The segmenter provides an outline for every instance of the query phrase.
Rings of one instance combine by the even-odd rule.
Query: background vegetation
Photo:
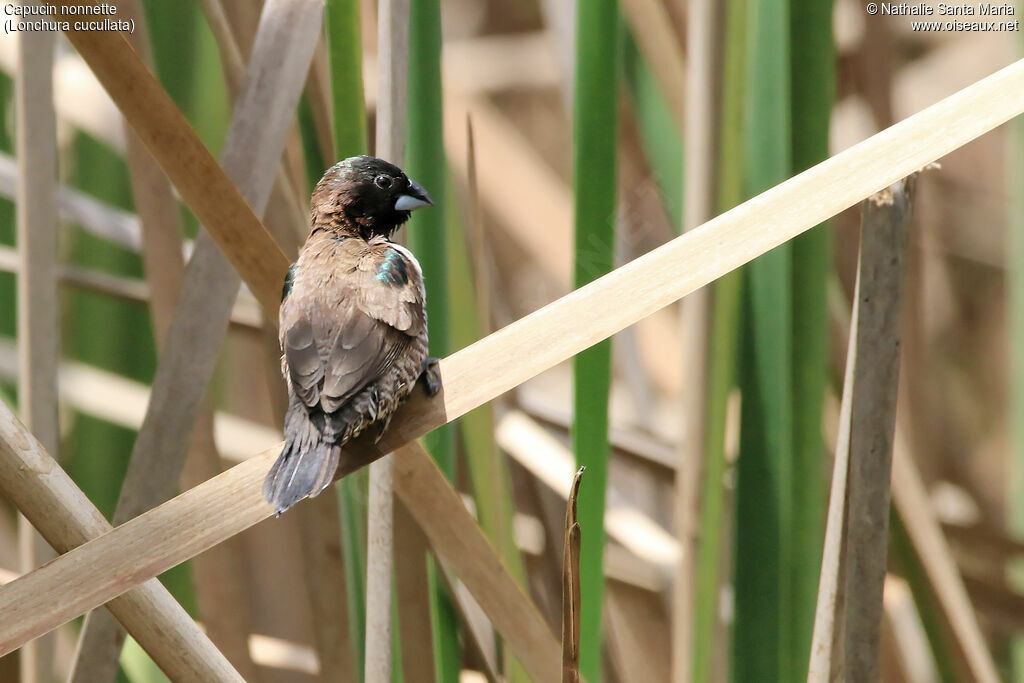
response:
[[[407,234],[427,273],[433,355],[445,356],[688,229],[684,159],[699,134],[713,151],[703,172],[709,210],[716,215],[1005,65],[1020,55],[1017,34],[911,33],[908,21],[867,16],[853,0],[742,0],[714,13],[706,71],[694,72],[693,7],[678,0],[605,0],[582,3],[578,17],[560,1],[411,0],[407,171],[430,191],[438,206],[411,221]],[[431,454],[458,488],[513,574],[560,633],[564,504],[575,461],[587,465],[579,505],[583,543],[581,672],[589,681],[801,681],[807,673],[857,255],[859,214],[854,208],[709,286],[707,310],[693,317],[671,306],[427,438]],[[921,178],[910,240],[897,429],[928,490],[927,508],[941,522],[992,657],[1006,679],[1024,680],[1020,645],[1024,608],[1020,584],[1024,325],[1021,271],[1022,136],[1003,128],[944,158],[942,171]],[[112,517],[158,357],[143,285],[146,279],[121,116],[70,46],[58,38],[55,80],[60,197],[60,462],[106,517]],[[232,576],[235,592],[215,591],[195,562],[183,564],[160,578],[222,648],[226,630],[248,645],[235,666],[255,680],[306,681],[328,669],[348,681],[361,678],[365,622],[366,479],[357,472],[317,505],[330,523],[308,511],[261,523],[224,547],[243,572]],[[278,183],[287,197],[272,200],[265,222],[300,244],[309,190],[336,158],[369,151],[377,92],[376,5],[370,0],[329,0],[320,41],[286,146]],[[155,75],[215,156],[227,137],[234,99],[228,42],[246,58],[258,24],[258,3],[228,0],[143,1]],[[422,566],[431,599],[416,596],[417,574],[398,511],[393,679],[453,681],[500,675],[528,681],[522,668],[439,562]],[[962,680],[969,669],[949,615],[914,548],[913,525],[894,512],[882,642],[882,674],[886,681]],[[210,391],[217,418],[216,443],[225,468],[279,440],[281,382],[251,294],[243,287]],[[17,404],[14,82],[17,66],[15,39],[4,34],[0,46],[0,400]],[[161,680],[162,674],[131,641],[120,659],[119,680]],[[0,569],[19,567],[14,508],[0,502]],[[64,680],[72,662],[77,623],[58,630],[52,675]],[[323,566],[310,559],[308,529],[314,525],[338,543]],[[324,566],[343,580],[327,588],[344,596],[336,613],[318,602]],[[696,98],[713,114],[703,129],[683,124]],[[674,656],[671,633],[689,632],[692,656]],[[0,659],[0,681],[18,680],[17,654]],[[694,471],[701,482],[697,498],[681,494],[683,473]],[[179,210],[186,238],[200,229],[183,203]],[[699,531],[680,526],[680,510],[694,510]],[[678,571],[692,548],[693,574]]]

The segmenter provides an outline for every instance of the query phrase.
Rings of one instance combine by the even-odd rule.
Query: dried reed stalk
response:
[[[367,567],[365,657],[364,676],[372,683],[385,683],[391,679],[391,631],[392,581],[394,557],[394,456],[386,456],[371,465],[369,476],[369,496],[367,514]],[[406,143],[407,115],[410,0],[381,0],[378,5],[378,42],[379,70],[376,142],[376,155],[400,166],[404,163]]]
[[[580,585],[580,563],[581,531],[577,516],[577,503],[582,476],[586,468],[581,466],[575,473],[567,500],[563,552],[562,581],[562,683],[579,683],[580,619],[581,590]]]
[[[666,632],[665,624],[667,619],[660,596],[616,580],[609,576],[607,602],[607,616],[609,652],[621,680],[638,681],[670,681],[671,651],[670,634]]]
[[[886,571],[892,454],[898,389],[901,309],[905,278],[906,249],[913,208],[915,176],[911,176],[870,197],[864,204],[861,237],[857,324],[856,333],[856,360],[852,390],[846,501],[847,515],[843,564],[845,570],[842,635],[843,677],[850,681],[880,680],[880,630],[883,613],[882,594]]]
[[[622,0],[622,9],[633,30],[633,34],[650,65],[661,92],[679,130],[683,131],[687,117],[686,97],[686,68],[681,47],[673,29],[671,18],[663,0]],[[689,31],[688,39],[695,37],[693,31]],[[687,49],[694,50],[692,42]],[[703,34],[710,38],[711,34]]]
[[[149,303],[151,295],[151,289],[145,281],[134,278],[114,275],[101,271],[65,264],[58,264],[57,270],[59,281],[63,284],[136,303]],[[230,323],[248,328],[258,328],[262,326],[262,317],[253,299],[239,298],[231,313]],[[18,251],[7,247],[0,246],[0,271],[10,273],[20,272]]]
[[[675,574],[672,601],[672,683],[687,683],[693,677],[693,660],[696,577],[700,507],[700,487],[705,447],[705,404],[707,400],[707,378],[709,315],[709,291],[701,289],[682,301],[680,319],[684,376],[683,397],[683,436],[679,444],[674,512],[676,531],[682,550]],[[697,227],[713,217],[717,192],[715,180],[720,102],[716,86],[720,81],[720,61],[717,57],[722,33],[722,13],[714,0],[692,0],[688,4],[687,34],[689,66],[684,121],[684,231]],[[666,15],[665,30],[675,42],[666,8],[661,6]]]
[[[119,245],[127,249],[138,251],[141,243],[140,230],[137,218],[132,214],[107,204],[79,191],[64,185],[59,185],[56,191],[56,206],[61,220],[78,225],[91,234]],[[21,173],[18,169],[16,160],[5,154],[0,154],[0,196],[16,200],[18,183]]]
[[[0,403],[0,491],[25,515],[56,550],[64,553],[110,531],[112,527],[103,516],[4,404]],[[242,678],[158,580],[147,580],[129,594],[107,603],[107,608],[124,625],[164,672],[174,680],[241,682]],[[22,639],[11,639],[0,635],[0,656],[20,646],[28,639],[49,629],[43,628]],[[76,593],[83,577],[80,572],[75,572],[78,576],[61,589]],[[0,611],[7,612],[13,605],[0,597]],[[7,585],[4,590],[15,587],[33,572]],[[24,620],[4,618],[0,622],[8,623]],[[37,615],[41,616],[50,608],[41,608]]]
[[[185,265],[182,250],[183,232],[177,203],[166,177],[132,130],[125,125],[126,158],[130,172],[133,201],[138,212],[142,235],[142,252],[150,295],[149,301],[157,349],[162,351],[180,291]],[[245,575],[239,559],[230,543],[197,557],[194,564],[197,598],[207,633],[248,682],[258,681],[258,674],[249,657],[248,637],[251,627],[248,605],[240,577]],[[70,680],[83,682],[113,680],[117,671],[125,633],[113,618],[104,613],[92,613],[88,617],[77,647]],[[219,472],[219,456],[214,442],[212,410],[207,400],[202,409],[190,447],[184,479],[185,485],[194,485]],[[153,65],[145,18],[136,0],[121,4],[120,11],[135,20],[138,29],[130,35],[133,46],[148,65]],[[199,479],[197,469],[208,474]]]
[[[324,680],[346,681],[355,679],[357,670],[351,639],[347,600],[350,588],[347,584],[342,554],[342,530],[337,496],[325,494],[296,509],[301,529],[302,561],[313,624],[313,635],[319,667],[319,676]]]
[[[404,505],[399,504],[394,507],[394,527],[393,550],[396,558],[401,558],[395,565],[394,587],[398,606],[397,612],[403,671],[416,672],[414,676],[418,683],[434,683],[436,668],[434,656],[433,628],[431,618],[431,587],[428,570],[429,546],[427,540],[415,519]]]
[[[484,612],[465,586],[454,575],[448,568],[441,565],[440,575],[444,580],[456,611],[458,612],[467,636],[467,645],[475,651],[483,668],[482,672],[488,683],[499,683],[506,679],[498,675],[497,650],[493,629]]]
[[[830,495],[817,602],[808,673],[808,683],[826,683],[839,676],[842,659],[842,620],[845,574],[843,570],[845,554],[847,486],[850,450],[849,446],[856,358],[860,292],[860,267],[854,291],[853,304],[835,451]]]
[[[233,103],[241,91],[245,73],[245,60],[242,54],[221,0],[201,0],[201,5],[208,24],[215,39],[225,77],[229,98]],[[244,9],[243,5],[238,9]]]
[[[269,317],[275,318],[279,301],[280,274],[287,268],[287,261],[243,196],[210,154],[166,93],[145,66],[122,34],[114,32],[68,30],[66,36],[86,62],[176,188],[182,198],[216,242],[230,257],[232,264],[247,282],[263,283],[254,293]],[[60,8],[80,4],[68,0],[56,0]],[[278,108],[273,98],[269,97],[263,103],[272,110]],[[250,166],[247,171],[264,172],[263,164]],[[258,153],[263,145],[253,145],[252,153]],[[313,43],[295,42],[292,47]]]
[[[114,524],[120,524],[170,497],[179,478],[190,443],[197,447],[206,475],[220,470],[217,455],[204,447],[213,445],[212,432],[198,433],[195,441],[182,436],[192,433],[226,328],[227,318],[236,298],[240,281],[212,239],[210,227],[198,237],[185,277],[167,264],[159,263],[151,275],[166,272],[162,284],[172,288],[174,309],[162,310],[156,321],[167,326],[161,337],[162,352],[145,418],[137,437],[114,516]],[[283,136],[294,115],[302,82],[295,76],[307,72],[323,9],[316,0],[273,0],[265,6],[251,64],[252,76],[235,110],[225,145],[224,166],[243,194],[261,214],[267,201],[283,147]],[[79,661],[71,680],[108,680],[113,675],[124,636],[113,619],[100,612],[88,617],[80,638]],[[235,658],[248,658],[245,643],[235,643]],[[233,629],[218,629],[217,634],[231,644]],[[202,424],[212,428],[212,415],[207,404]],[[141,149],[132,159],[138,162]]]
[[[21,259],[17,293],[17,325],[19,344],[19,408],[26,423],[51,453],[57,453],[59,430],[57,415],[57,372],[60,343],[57,290],[57,217],[55,207],[57,180],[57,149],[53,92],[54,36],[46,32],[24,32],[17,37],[19,58],[16,82],[16,141],[21,182],[17,195],[17,241]],[[19,662],[22,681],[46,680],[54,678],[55,638],[47,637],[26,645]],[[51,558],[54,554],[24,516],[18,516],[19,556],[22,571],[28,572]]]
[[[424,449],[416,442],[399,447],[395,454],[395,493],[423,530],[437,555],[463,582],[533,680],[552,683],[559,680],[560,672],[558,644],[547,624],[532,601],[508,571],[481,529],[466,510],[461,498]]]
[[[149,386],[85,363],[65,360],[61,362],[58,379],[62,401],[80,412],[131,430],[138,430],[144,416],[145,407],[149,400]],[[238,462],[280,440],[282,431],[222,411],[215,414],[215,435],[218,449],[229,461]],[[8,338],[0,336],[0,380],[14,382],[17,377],[17,346]]]
[[[485,149],[487,162],[475,164],[474,175],[479,203],[491,210],[511,230],[511,235],[528,254],[531,262],[539,264],[561,290],[567,291],[570,287],[572,205],[570,192],[565,182],[555,173],[531,144],[497,108],[483,97],[466,97],[447,100],[444,110],[444,135],[447,157],[455,173],[464,178],[469,178],[469,153],[465,119],[470,112],[473,118],[474,145],[478,160]],[[508,180],[511,176],[522,181],[517,192],[508,192]],[[531,197],[529,202],[520,201],[525,196]],[[544,221],[538,221],[536,216],[545,216]]]
[[[943,610],[973,678],[981,683],[996,683],[1000,678],[969,598],[954,557],[931,506],[926,489],[902,434],[897,429],[892,471],[892,486],[893,500]]]

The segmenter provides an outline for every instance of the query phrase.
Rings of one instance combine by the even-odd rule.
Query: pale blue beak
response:
[[[395,210],[402,211],[412,211],[424,207],[434,205],[429,195],[419,184],[414,181],[410,180],[410,184],[406,192],[398,197],[394,206]]]

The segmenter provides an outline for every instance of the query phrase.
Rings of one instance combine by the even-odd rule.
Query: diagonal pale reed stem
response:
[[[276,319],[282,275],[288,266],[287,259],[240,192],[194,132],[167,93],[149,71],[123,35],[118,32],[68,30],[65,35],[83,57],[142,141],[177,189],[182,198],[231,261],[233,266],[247,283],[261,283],[253,292],[270,320]],[[58,0],[57,4],[64,6],[79,4],[65,0]]]
[[[113,519],[117,525],[170,497],[181,472],[191,439],[168,436],[191,433],[201,409],[201,401],[226,329],[225,324],[240,286],[239,278],[211,238],[215,231],[208,229],[197,237],[194,251],[182,279],[173,315],[166,333],[146,415],[136,440]],[[301,90],[302,80],[295,76],[307,73],[321,23],[322,7],[317,0],[270,0],[263,8],[249,69],[251,75],[237,102],[223,153],[223,170],[258,214],[262,214],[268,201],[285,140]],[[109,679],[114,674],[124,635],[112,618],[102,611],[87,616],[79,640],[72,682]],[[303,48],[282,50],[293,43]],[[213,471],[220,469],[214,459]]]
[[[0,402],[0,485],[3,493],[32,523],[55,549],[63,553],[111,530],[111,525],[4,404]],[[243,680],[195,622],[158,580],[152,578],[128,594],[107,603],[107,608],[148,652],[161,669],[174,680],[192,680],[234,682]],[[11,606],[5,598],[0,598],[0,612],[6,613]],[[65,586],[65,590],[77,591],[73,583]],[[24,481],[32,481],[32,486],[25,486]]]
[[[789,180],[442,361],[445,391],[432,401],[419,394],[399,412],[385,438],[375,446],[359,442],[348,449],[338,476],[345,475],[445,422],[455,418],[730,271],[979,136],[1024,111],[1024,64],[1021,60]],[[98,605],[274,514],[260,494],[260,485],[277,451],[271,449],[0,589],[0,653],[86,610]],[[0,495],[17,491],[19,501],[42,485],[37,471],[20,470],[7,434],[0,430]],[[78,526],[75,515],[58,508],[43,521],[45,525]],[[482,576],[480,590],[497,590],[497,578],[507,571]],[[402,457],[424,458],[422,449],[407,449]],[[419,524],[450,524],[450,520],[418,519]],[[494,554],[479,561],[502,567]],[[557,668],[557,643],[552,660]]]

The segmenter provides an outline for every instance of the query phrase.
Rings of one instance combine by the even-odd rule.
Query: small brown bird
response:
[[[264,482],[263,494],[280,514],[304,498],[317,495],[332,481],[343,445],[372,425],[380,438],[397,406],[410,394],[421,374],[431,395],[440,389],[435,359],[427,358],[428,343],[424,285],[420,265],[409,250],[389,240],[413,210],[433,204],[427,192],[394,165],[375,157],[359,156],[343,160],[329,169],[318,183],[311,198],[311,233],[284,283],[280,313],[280,339],[283,372],[289,390],[289,407],[285,420],[285,446]]]

